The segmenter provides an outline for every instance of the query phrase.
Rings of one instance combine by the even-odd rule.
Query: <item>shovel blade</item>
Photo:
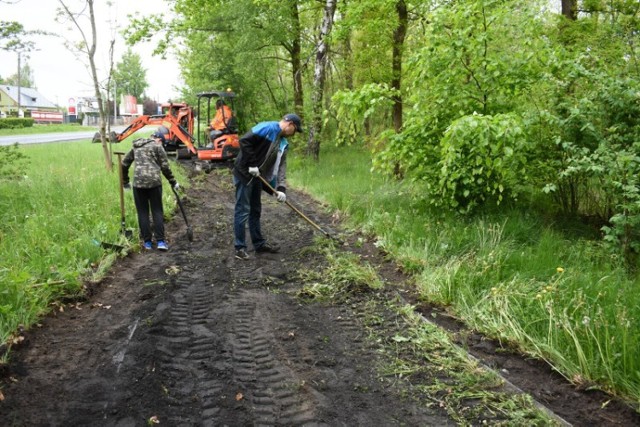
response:
[[[119,252],[124,250],[125,248],[124,246],[113,244],[105,242],[100,242],[100,246],[105,249],[109,250],[113,250]]]

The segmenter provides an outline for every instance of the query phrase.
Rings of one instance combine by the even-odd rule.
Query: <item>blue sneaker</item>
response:
[[[145,241],[143,244],[143,249],[147,250],[151,250],[153,249],[152,242],[150,241]]]
[[[157,249],[161,251],[167,251],[170,249],[164,240],[159,240],[157,243]]]

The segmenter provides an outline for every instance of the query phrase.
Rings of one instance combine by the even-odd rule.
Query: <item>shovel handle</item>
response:
[[[117,169],[118,167],[119,185],[120,206],[121,212],[121,218],[122,224],[124,227],[125,215],[124,194],[124,190],[123,186],[124,184],[123,180],[122,163],[122,155],[125,153],[119,152],[114,152],[116,155],[118,160]]]
[[[294,206],[288,201],[285,201],[285,204],[291,208],[295,212],[311,225],[319,231],[326,236],[335,240],[339,240],[323,229],[318,225],[310,219],[303,213]],[[276,191],[261,175],[257,175],[257,178],[269,189],[274,193],[276,193]]]

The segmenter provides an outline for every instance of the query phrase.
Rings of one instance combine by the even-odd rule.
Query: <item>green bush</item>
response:
[[[34,124],[34,120],[30,118],[6,118],[4,119],[0,119],[0,129],[14,129],[32,127]]]
[[[506,196],[516,199],[519,192],[518,188],[526,179],[525,158],[524,154],[525,142],[522,127],[517,117],[513,114],[500,114],[493,116],[474,114],[453,121],[446,131],[440,143],[441,155],[437,170],[439,171],[438,182],[433,184],[437,196],[430,200],[437,206],[443,205],[461,212],[468,212],[490,201],[500,204]]]

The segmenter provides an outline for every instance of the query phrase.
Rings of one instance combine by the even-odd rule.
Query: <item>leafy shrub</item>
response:
[[[468,212],[490,200],[500,205],[505,196],[517,198],[520,184],[526,179],[524,134],[519,120],[514,114],[500,114],[493,116],[474,114],[454,121],[446,131],[440,144],[441,158],[438,164],[438,181],[434,185],[436,196],[431,199],[434,204],[443,205],[461,212]]]
[[[30,118],[6,118],[4,119],[0,119],[0,129],[16,129],[21,128],[32,127],[34,123],[34,120]]]
[[[391,106],[393,96],[397,95],[394,90],[383,84],[367,84],[354,91],[345,90],[336,92],[333,96],[331,105],[337,121],[336,143],[347,145],[354,141],[362,140],[363,136],[371,132],[366,128],[370,125],[370,121],[373,117]]]

